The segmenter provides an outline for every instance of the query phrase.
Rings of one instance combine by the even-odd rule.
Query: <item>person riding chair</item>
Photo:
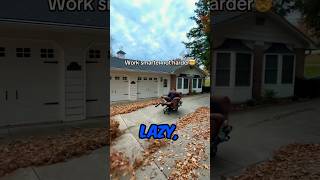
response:
[[[178,92],[177,93],[175,88],[174,88],[169,92],[168,96],[161,96],[161,97],[163,100],[164,101],[155,106],[157,107],[161,104],[163,106],[168,106],[164,109],[164,113],[168,113],[172,111],[177,111],[179,107],[182,103],[181,98],[182,97],[181,93]]]
[[[217,146],[222,142],[228,141],[230,138],[229,134],[232,130],[232,126],[229,125],[229,113],[231,110],[231,100],[227,97],[211,97],[211,101],[210,105],[211,111],[211,123],[213,123],[213,135],[212,146],[213,144],[212,152],[211,152],[214,158],[215,157],[217,150]]]

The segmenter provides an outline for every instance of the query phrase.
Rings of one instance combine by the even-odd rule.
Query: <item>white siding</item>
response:
[[[112,70],[111,72],[111,76],[113,77],[117,75],[125,74],[128,78],[128,82],[127,83],[123,88],[129,89],[128,90],[128,94],[126,98],[126,100],[131,100],[133,101],[138,99],[151,98],[159,97],[163,95],[167,95],[169,91],[170,81],[170,75],[168,74],[152,73],[148,73],[140,72],[142,73],[135,72],[116,70]],[[110,85],[111,90],[116,88],[116,87],[112,80]],[[163,88],[164,79],[167,79],[167,88]],[[113,95],[116,95],[111,92],[110,96]],[[115,97],[114,101],[118,101]],[[139,77],[141,77],[141,80],[138,80]],[[145,81],[144,78],[148,78]],[[148,79],[152,78],[152,80]]]

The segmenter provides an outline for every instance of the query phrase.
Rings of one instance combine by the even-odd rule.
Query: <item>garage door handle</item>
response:
[[[7,102],[8,98],[8,91],[6,89],[5,94],[5,99]]]

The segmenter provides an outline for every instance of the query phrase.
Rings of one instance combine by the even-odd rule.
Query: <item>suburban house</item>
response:
[[[179,93],[188,94],[194,92],[198,93],[202,92],[203,80],[206,75],[206,73],[196,66],[186,65],[128,65],[128,62],[135,62],[135,60],[125,59],[125,52],[119,50],[116,57],[111,57],[110,68],[110,101],[114,101],[133,100],[156,97],[159,97],[163,95],[167,95],[171,88],[176,88]]]
[[[48,5],[47,1],[35,0],[37,1],[9,1],[1,2],[0,11],[0,120],[0,126],[29,124],[46,122],[50,123],[68,121],[83,120],[92,117],[107,116],[107,91],[106,62],[108,54],[108,12],[97,11],[89,12],[53,12],[48,10]]]
[[[275,92],[277,97],[289,97],[294,95],[294,91],[295,77],[303,77],[304,73],[304,66],[306,51],[315,48],[314,43],[305,35],[283,17],[271,12],[266,13],[252,12],[221,12],[213,15],[211,19],[213,46],[212,60],[213,83],[212,90],[215,95],[220,95],[229,96],[235,102],[243,102],[247,100],[264,96],[266,92],[270,91]]]

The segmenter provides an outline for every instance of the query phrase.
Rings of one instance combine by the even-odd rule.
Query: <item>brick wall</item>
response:
[[[252,94],[253,98],[260,98],[261,96],[262,87],[263,63],[264,53],[263,46],[261,45],[255,45],[254,50],[253,70],[253,85]]]
[[[305,54],[305,49],[294,49],[294,50],[296,57],[296,63],[295,76],[298,78],[303,78],[304,76],[305,59],[306,55]]]
[[[176,88],[176,75],[170,75],[170,79],[171,77],[170,82],[170,89],[175,88]]]

